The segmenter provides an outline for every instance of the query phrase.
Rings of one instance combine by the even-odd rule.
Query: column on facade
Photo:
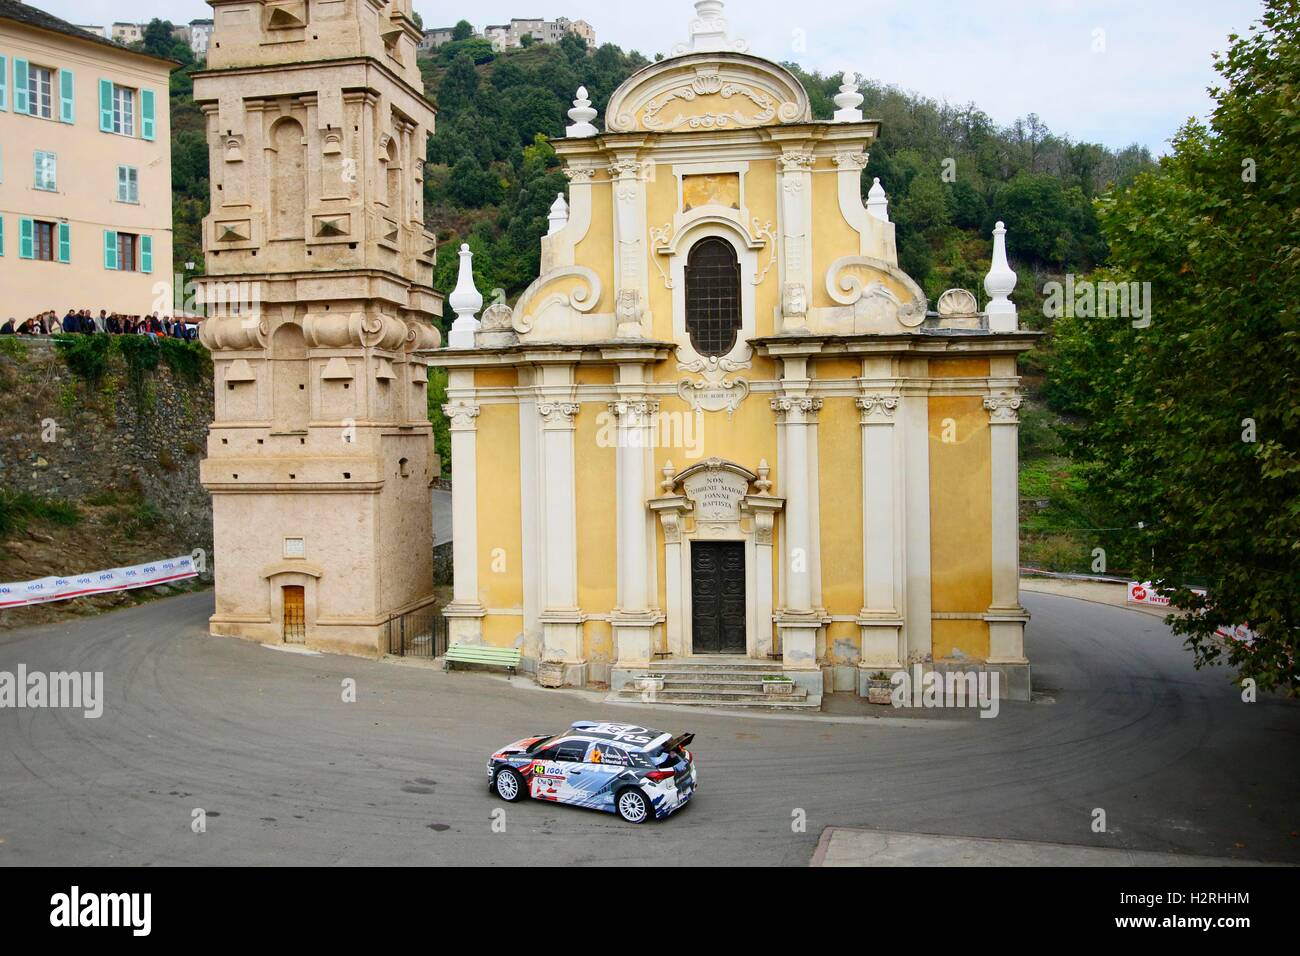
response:
[[[574,399],[573,365],[563,363],[540,365],[537,408],[541,424],[541,454],[542,496],[545,515],[543,584],[544,607],[540,617],[543,630],[543,660],[565,663],[565,683],[582,687],[587,682],[583,634],[584,615],[578,605],[577,588],[577,518],[575,472],[575,420],[581,406]]]
[[[653,438],[659,403],[645,393],[645,368],[640,363],[621,363],[618,370],[617,399],[608,406],[616,420],[617,594],[618,603],[611,620],[619,666],[647,666],[653,657],[653,632],[659,616],[650,597],[650,535],[652,527],[646,505],[651,493]]]
[[[1003,389],[984,399],[984,407],[989,412],[992,500],[992,602],[987,615],[990,637],[989,664],[1026,664],[1023,646],[1024,625],[1029,618],[1019,600],[1019,545],[1018,412],[1022,399],[1014,389]]]
[[[450,422],[452,457],[457,479],[453,482],[453,599],[443,612],[449,623],[449,642],[454,643],[482,643],[482,620],[486,613],[479,599],[477,521],[478,496],[477,467],[477,420],[481,410],[477,403],[473,369],[453,369],[449,371],[448,402],[442,407]]]
[[[902,500],[901,465],[895,419],[902,398],[894,391],[874,391],[873,387],[891,384],[862,380],[864,394],[856,400],[861,416],[864,589],[864,604],[857,620],[861,630],[861,654],[859,666],[863,671],[891,670],[903,666],[906,656],[902,643],[902,589],[901,508]]]
[[[811,445],[817,440],[816,429],[817,414],[824,403],[808,394],[807,353],[783,356],[784,373],[780,383],[781,391],[771,401],[781,436],[782,460],[778,471],[785,491],[784,564],[781,570],[785,598],[784,607],[778,618],[784,668],[788,670],[814,670],[818,668],[816,643],[821,621],[813,605],[815,591],[813,577],[816,565],[813,559],[815,513],[813,503],[812,477],[807,466]]]

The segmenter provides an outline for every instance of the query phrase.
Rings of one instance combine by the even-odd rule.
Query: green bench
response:
[[[506,667],[513,676],[520,663],[521,655],[519,648],[498,647],[485,645],[465,644],[451,644],[444,656],[444,670],[451,670],[453,664],[474,664],[488,666]]]

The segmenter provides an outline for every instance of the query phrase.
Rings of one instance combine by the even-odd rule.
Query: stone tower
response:
[[[441,314],[441,301],[431,288],[436,246],[423,220],[423,160],[435,113],[422,94],[411,0],[210,0],[215,22],[206,71],[195,75],[195,98],[205,115],[211,162],[211,213],[203,223],[207,274],[198,281],[208,314],[200,335],[215,364],[215,416],[201,475],[214,507],[216,606],[211,633],[374,656],[383,652],[386,620],[429,603],[432,596],[432,522],[430,486],[438,471],[427,412],[427,365],[416,353],[441,343],[431,317]]]

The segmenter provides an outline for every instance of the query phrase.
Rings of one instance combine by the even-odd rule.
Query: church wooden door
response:
[[[706,542],[696,541],[691,543],[692,589],[692,649],[694,654],[746,654],[746,614],[745,548],[743,542]]]

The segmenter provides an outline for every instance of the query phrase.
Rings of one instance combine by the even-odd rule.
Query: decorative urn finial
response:
[[[747,52],[749,46],[745,41],[732,39],[729,34],[728,23],[725,17],[723,0],[695,0],[696,16],[691,23],[688,41],[674,46],[672,55],[676,56],[690,53],[709,52]]]
[[[482,308],[484,300],[474,283],[472,268],[473,254],[468,244],[462,244],[459,253],[460,259],[457,285],[447,301],[457,316],[450,331],[449,340],[449,347],[453,349],[471,349],[475,347],[475,334],[481,327],[476,315]]]
[[[861,122],[864,118],[861,107],[865,97],[858,91],[859,78],[856,74],[846,71],[843,75],[843,83],[834,98],[837,109],[833,117],[833,122]]]
[[[1017,285],[1017,275],[1010,267],[1007,257],[1005,239],[1007,231],[1003,222],[998,220],[993,233],[993,250],[991,268],[983,284],[991,300],[986,308],[990,332],[1014,332],[1018,329],[1017,308],[1008,298]]]
[[[873,184],[869,191],[866,208],[869,215],[883,222],[889,223],[888,210],[888,199],[878,177],[873,179]]]
[[[548,217],[549,227],[547,235],[553,235],[567,226],[569,219],[569,209],[563,193],[558,193],[555,201],[551,206]]]
[[[589,138],[598,135],[598,130],[591,122],[597,117],[597,110],[593,108],[585,86],[579,86],[573,108],[568,111],[568,115],[573,124],[566,127],[566,138]]]

